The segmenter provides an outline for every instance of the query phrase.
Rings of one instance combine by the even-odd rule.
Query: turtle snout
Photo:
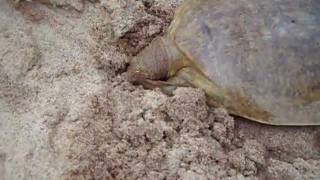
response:
[[[134,65],[132,64],[131,64],[128,69],[128,81],[134,84],[140,84],[146,80],[148,76],[147,75],[146,73],[145,73]]]

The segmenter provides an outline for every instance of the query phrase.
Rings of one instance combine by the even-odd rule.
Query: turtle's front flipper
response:
[[[174,90],[178,87],[194,87],[199,88],[205,91],[210,100],[210,104],[216,106],[220,106],[224,105],[224,102],[226,102],[227,96],[223,90],[214,84],[211,80],[206,77],[201,73],[193,68],[189,67],[185,67],[181,69],[173,76],[166,81],[149,80],[145,80],[145,81],[140,83],[146,88],[151,89],[158,87],[165,93],[171,95],[172,95]]]
[[[178,87],[190,87],[190,85],[187,81],[183,79],[178,76],[174,76],[166,81],[146,80],[140,84],[144,85],[142,86],[148,89],[160,88],[165,94],[172,95],[174,90]]]
[[[145,80],[142,82],[139,83],[142,84],[144,88],[150,89],[159,88],[165,87],[168,86],[176,86],[176,84],[171,83],[167,81],[153,80],[147,80],[149,79]]]
[[[214,106],[225,106],[227,101],[228,101],[228,97],[226,93],[209,79],[204,75],[200,72],[193,68],[189,67],[185,67],[178,71],[176,75],[179,79],[183,79],[183,80],[188,83],[185,84],[190,84],[190,86],[202,89],[205,92],[209,99],[208,103],[209,103]]]
[[[178,87],[189,87],[192,85],[190,84],[182,77],[178,75],[179,76],[174,76],[167,80],[168,85],[163,86],[160,88],[164,93],[169,95],[173,95],[173,93],[177,88]]]

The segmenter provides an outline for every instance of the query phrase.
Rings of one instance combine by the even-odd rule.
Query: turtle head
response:
[[[129,81],[135,84],[143,84],[150,80],[162,80],[166,79],[168,74],[169,68],[169,57],[165,47],[164,40],[161,38],[156,38],[156,39],[152,41],[150,45],[143,50],[136,56],[130,61],[130,66],[129,64],[128,71]]]
[[[131,83],[136,84],[141,84],[148,80],[150,80],[154,79],[153,71],[151,69],[147,68],[144,62],[144,59],[141,59],[137,57],[134,57],[130,62],[130,64],[128,68],[128,78]]]

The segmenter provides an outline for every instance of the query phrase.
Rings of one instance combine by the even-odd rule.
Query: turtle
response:
[[[159,88],[169,94],[177,87],[189,86],[201,89],[205,92],[208,104],[215,107],[224,107],[230,114],[261,123],[279,126],[303,126],[320,125],[320,0],[270,0],[266,1],[256,0],[187,0],[176,9],[172,22],[163,36],[154,38],[149,45],[131,59],[127,72],[130,82],[142,85],[147,88]]]

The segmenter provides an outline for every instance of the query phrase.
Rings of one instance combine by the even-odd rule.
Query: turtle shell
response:
[[[265,123],[277,125],[320,125],[320,0],[270,0],[266,1],[256,0],[190,0],[182,5],[178,10],[167,34],[175,43],[180,50],[196,68],[230,96],[234,101],[243,99],[245,103],[239,105],[238,109],[255,108],[261,109],[267,113],[265,117],[257,118],[248,113],[234,109],[235,114]]]

